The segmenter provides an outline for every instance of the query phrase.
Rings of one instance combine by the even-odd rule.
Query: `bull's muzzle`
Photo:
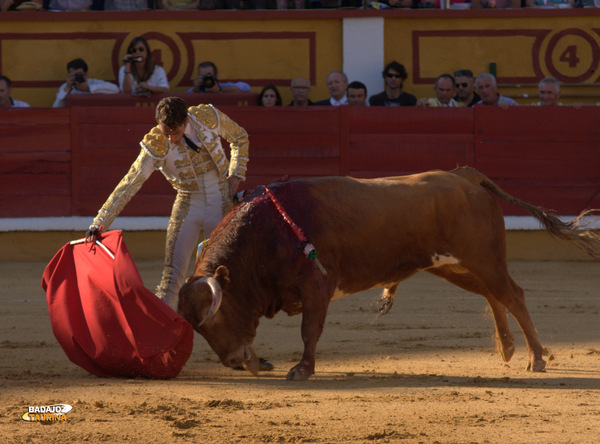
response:
[[[195,281],[196,290],[200,291],[201,290],[200,286],[205,283],[210,289],[212,297],[211,304],[208,312],[204,318],[198,323],[198,328],[207,321],[214,316],[214,315],[218,310],[221,304],[222,300],[222,289],[219,283],[215,278],[211,277],[204,277]]]

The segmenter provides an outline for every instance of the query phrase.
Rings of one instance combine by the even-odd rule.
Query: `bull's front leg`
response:
[[[324,283],[318,285],[319,289],[315,291],[314,280],[308,296],[303,298],[301,333],[304,345],[304,352],[301,361],[288,372],[286,380],[308,380],[315,371],[315,358],[317,342],[321,335],[328,308],[329,296],[326,291]]]

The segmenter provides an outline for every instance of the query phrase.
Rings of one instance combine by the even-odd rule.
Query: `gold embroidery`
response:
[[[220,184],[220,189],[222,201],[222,214],[225,215],[233,208],[233,202],[229,195],[229,181],[222,181]]]
[[[228,141],[230,145],[230,161],[228,167],[228,175],[238,177],[242,180],[245,180],[246,171],[249,153],[249,144],[248,135],[246,131],[226,115],[217,110],[220,123],[219,135]],[[224,162],[226,165],[226,158]]]
[[[178,169],[180,169],[191,166],[191,163],[189,158],[182,158],[184,159],[179,159],[174,161],[174,166]]]
[[[100,210],[97,217],[93,220],[93,225],[103,226],[103,231],[109,230],[108,229],[116,217],[141,187],[147,178],[154,172],[153,159],[142,149],[138,157],[131,166],[128,172],[119,183],[106,201]]]
[[[213,164],[205,163],[207,164],[198,165],[194,167],[195,173],[200,176],[201,175],[205,174],[205,173],[216,169],[215,165]]]
[[[169,152],[170,145],[167,139],[160,131],[158,127],[154,127],[142,140],[143,149],[127,174],[117,186],[98,214],[93,224],[98,226],[102,225],[106,231],[115,218],[156,168],[160,168],[169,182],[176,190],[186,192],[199,192],[202,177],[205,173],[216,169],[221,183],[222,206],[224,214],[231,208],[227,176],[236,176],[244,181],[248,159],[249,145],[247,132],[224,114],[210,105],[200,105],[188,109],[190,123],[201,143],[202,149],[199,154],[180,143]],[[220,136],[230,143],[231,161],[228,161],[220,142]]]
[[[185,193],[178,193],[173,206],[172,211],[167,230],[165,258],[163,273],[161,281],[156,290],[156,295],[161,298],[164,298],[171,282],[173,278],[173,272],[174,254],[175,246],[183,224],[190,210],[190,202],[191,198],[189,194]]]
[[[157,125],[143,138],[142,143],[151,153],[153,155],[160,158],[164,157],[168,153],[169,149],[169,143],[166,137],[162,133]]]
[[[176,179],[167,179],[169,182],[173,187],[175,189],[179,191],[190,192],[196,192],[200,190],[198,183],[195,181],[187,182],[183,183]]]
[[[202,124],[209,129],[215,129],[218,125],[217,114],[215,108],[210,105],[202,104],[197,106],[188,108],[188,112],[191,114]]]
[[[188,180],[195,179],[196,176],[193,170],[189,169],[184,170],[179,172],[179,177],[182,182],[184,182]]]

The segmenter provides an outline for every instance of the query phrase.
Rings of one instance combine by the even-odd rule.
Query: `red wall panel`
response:
[[[600,107],[586,107],[580,110],[564,107],[550,109],[535,107],[512,108],[506,111],[493,107],[469,109],[364,108],[354,107],[275,108],[224,106],[219,108],[245,128],[250,136],[250,160],[247,180],[242,186],[247,188],[277,180],[282,176],[303,177],[326,175],[352,175],[358,177],[372,177],[405,174],[433,169],[451,169],[462,164],[476,167],[508,192],[523,200],[555,210],[560,214],[575,214],[586,208],[600,206]],[[0,112],[0,186],[0,217],[94,215],[140,152],[139,141],[154,124],[154,109],[146,108],[94,106],[63,109],[36,109]],[[123,215],[169,215],[174,192],[158,171],[149,180],[126,208]],[[502,204],[506,214],[522,214],[516,207]]]

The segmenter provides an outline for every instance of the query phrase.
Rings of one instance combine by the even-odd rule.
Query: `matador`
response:
[[[232,205],[232,196],[236,193],[240,181],[245,180],[249,149],[249,142],[247,132],[226,115],[211,105],[188,106],[182,98],[168,97],[160,101],[156,109],[156,120],[158,124],[142,139],[140,154],[101,208],[86,234],[87,241],[95,241],[99,230],[106,231],[126,205],[155,170],[159,169],[177,192],[167,229],[165,259],[162,277],[155,294],[176,311],[179,290],[182,285],[192,256],[201,238],[207,238]],[[221,137],[230,144],[230,161],[226,156],[221,143]]]

